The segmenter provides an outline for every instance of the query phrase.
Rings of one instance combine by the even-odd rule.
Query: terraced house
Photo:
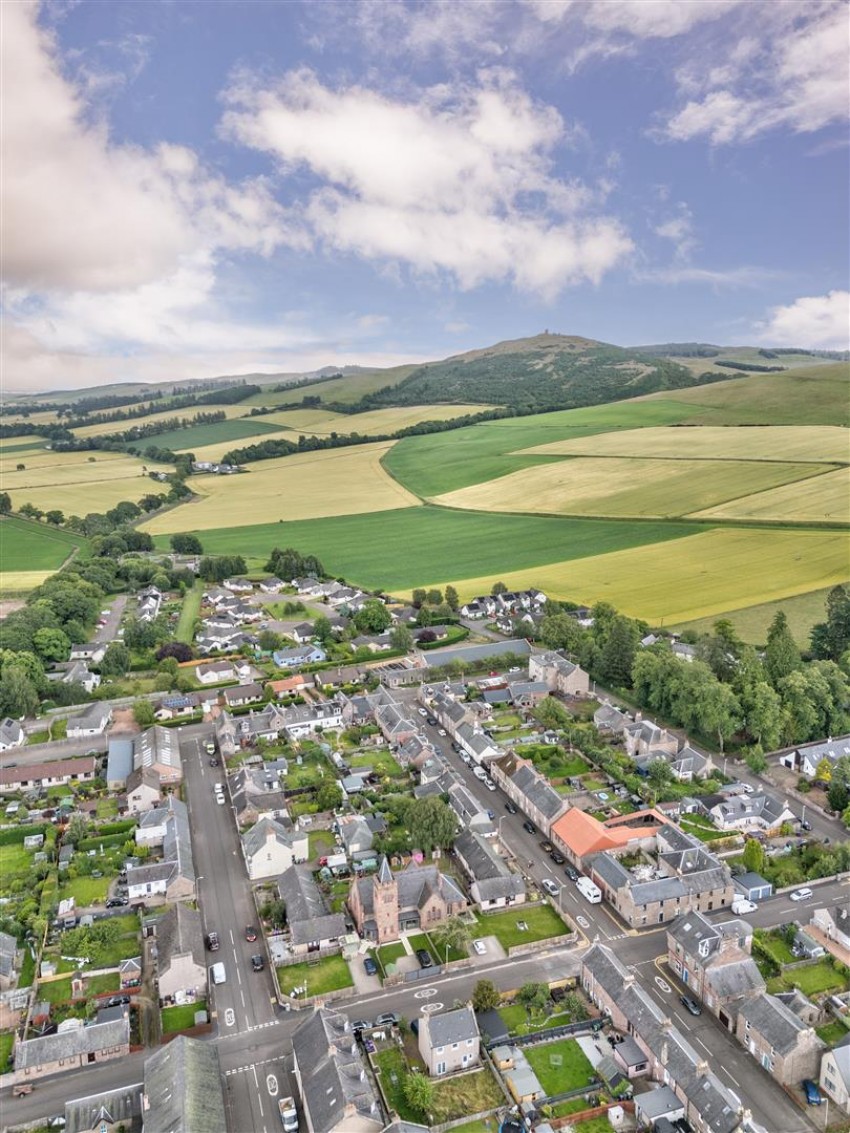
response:
[[[739,1012],[748,1001],[764,994],[766,985],[751,955],[753,931],[748,922],[735,918],[721,922],[711,922],[700,913],[695,912],[679,918],[667,929],[668,964],[695,997],[703,1002],[729,1031],[734,1031]]]
[[[294,1033],[292,1039],[295,1075],[309,1133],[378,1133],[384,1126],[384,1116],[379,1098],[371,1077],[367,1074],[362,1055],[345,1014],[326,1008],[318,1008]]]

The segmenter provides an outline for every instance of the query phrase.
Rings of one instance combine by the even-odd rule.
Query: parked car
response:
[[[554,897],[558,895],[559,889],[558,884],[549,878],[542,878],[541,885],[550,896]]]
[[[420,707],[418,710],[418,713],[421,717],[426,718],[428,714],[427,713],[426,709]]]
[[[125,906],[129,903],[129,899],[125,895],[120,897],[115,897],[111,898],[106,901],[106,908],[115,908]]]
[[[257,940],[257,931],[255,927],[251,926],[247,926],[245,930],[245,937],[246,941],[253,942]]]
[[[217,932],[211,930],[206,937],[206,946],[208,950],[215,951],[219,949],[220,943]]]
[[[799,824],[800,829],[809,832],[813,829],[811,823],[806,820],[801,820]]]
[[[411,1030],[414,1036],[418,1036],[419,1032],[419,1023],[418,1019],[413,1019],[410,1023]]]
[[[813,894],[812,888],[804,887],[795,891],[790,894],[790,899],[796,902],[810,898]]]
[[[438,729],[438,734],[443,737],[444,737],[448,736],[446,730],[441,727],[439,728]]]
[[[486,776],[483,781],[484,785],[488,790],[493,791],[497,790],[497,785],[493,779],[488,776]]]
[[[513,814],[518,813],[518,809],[514,803],[508,800],[505,804],[505,809],[508,813]]]
[[[523,827],[528,833],[532,834],[536,834],[536,826],[529,820],[523,821]]]
[[[372,976],[377,975],[378,971],[377,963],[375,961],[372,957],[366,956],[363,961],[364,969],[367,975]]]
[[[438,722],[435,717],[429,715],[426,718],[428,725],[432,726],[436,726]]]
[[[801,1087],[806,1097],[806,1100],[809,1105],[822,1105],[822,1097],[818,1085],[810,1079],[806,1079],[801,1083]]]
[[[561,852],[554,848],[550,853],[550,857],[553,862],[557,865],[563,865],[566,861],[565,857]]]
[[[579,878],[579,873],[571,866],[566,866],[564,872],[571,882],[577,882]]]
[[[433,960],[427,949],[423,948],[419,948],[414,951],[421,968],[425,969],[433,966]]]
[[[540,846],[542,850],[546,853],[551,853],[554,848],[553,844],[549,840],[545,839],[540,842]]]
[[[477,764],[473,769],[473,775],[482,782],[488,778],[487,773],[484,768]]]
[[[255,954],[251,956],[251,962],[252,970],[256,972],[262,971],[264,968],[264,957],[260,954]]]
[[[680,995],[680,1001],[689,1013],[695,1016],[700,1015],[702,1010],[700,1004],[692,998],[686,995]]]
[[[480,939],[476,939],[471,942],[476,955],[485,955],[487,950],[485,942]]]
[[[387,1012],[381,1014],[375,1019],[375,1027],[385,1027],[398,1025],[400,1016],[393,1012]]]

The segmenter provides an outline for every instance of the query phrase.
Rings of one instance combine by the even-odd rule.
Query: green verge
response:
[[[0,568],[4,571],[29,571],[58,569],[73,550],[87,541],[83,538],[52,526],[7,515],[0,520]]]
[[[367,514],[209,530],[200,533],[206,554],[245,554],[263,564],[273,547],[293,547],[320,558],[326,570],[367,588],[404,590],[440,579],[494,575],[681,538],[711,529],[704,525],[682,522],[587,519],[478,513],[429,506]],[[155,538],[156,547],[167,549],[168,535]],[[190,507],[184,512],[190,524]]]

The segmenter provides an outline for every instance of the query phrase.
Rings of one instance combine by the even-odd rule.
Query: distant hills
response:
[[[506,406],[521,413],[593,405],[669,390],[690,388],[745,374],[779,372],[790,368],[810,367],[848,358],[848,352],[809,351],[784,348],[731,347],[695,342],[623,347],[582,337],[546,332],[530,337],[505,341],[433,362],[371,370],[360,366],[326,367],[307,373],[225,375],[200,381],[152,383],[116,383],[108,386],[17,397],[7,395],[9,404],[27,405],[74,401],[98,395],[136,395],[139,400],[161,396],[164,409],[169,395],[234,383],[246,383],[293,392],[293,403],[308,397],[328,406],[346,407],[347,412],[391,406],[438,403],[477,403]]]

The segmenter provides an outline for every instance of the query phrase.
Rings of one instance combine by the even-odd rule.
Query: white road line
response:
[[[235,949],[235,940],[234,938],[232,928],[229,932],[231,943],[234,947]]]
[[[694,1036],[694,1041],[698,1042],[710,1055],[712,1053],[705,1043],[700,1039],[696,1036]]]
[[[241,972],[238,966],[237,967],[237,979],[239,984],[241,985],[242,981],[241,980]]]
[[[729,1078],[734,1084],[740,1088],[740,1084],[731,1074],[724,1066],[720,1068],[726,1073]]]

